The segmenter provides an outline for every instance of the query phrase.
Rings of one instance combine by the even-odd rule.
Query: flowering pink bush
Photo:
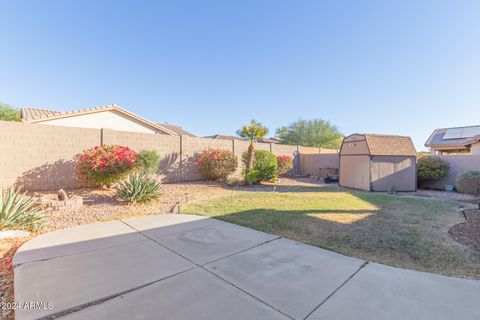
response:
[[[200,172],[206,179],[219,181],[223,181],[227,179],[227,177],[237,169],[237,158],[231,151],[218,149],[207,149],[198,154],[196,161]]]
[[[127,176],[130,171],[135,167],[135,163],[137,159],[137,153],[128,147],[116,145],[103,145],[88,149],[87,149],[80,155],[77,167],[77,175],[81,178],[95,185],[109,185]]]
[[[279,155],[281,156],[277,156],[277,175],[281,176],[286,174],[287,172],[293,168],[293,162],[292,157],[291,157],[287,155]]]

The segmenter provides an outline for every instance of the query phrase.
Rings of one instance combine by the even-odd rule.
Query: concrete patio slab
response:
[[[38,260],[42,260],[67,255],[75,254],[92,250],[96,250],[145,240],[146,238],[120,221],[109,222],[87,225],[56,231],[41,235],[29,241],[21,246],[14,257],[13,265],[17,265]]]
[[[21,247],[14,261],[24,261],[14,266],[15,300],[20,304],[37,303],[37,308],[16,309],[16,320],[57,317],[75,319],[264,319],[382,319],[450,319],[480,319],[478,300],[480,293],[480,281],[459,279],[385,266],[372,263],[365,265],[364,261],[224,222],[187,215],[159,215],[128,221],[143,231],[138,232],[123,222],[96,224],[49,234],[32,240]],[[148,230],[155,238],[144,235]],[[53,308],[42,308],[47,306],[50,301]]]
[[[37,309],[31,310],[18,310],[16,314],[17,319],[32,319],[56,313],[117,294],[167,277],[194,267],[190,262],[149,240],[126,245],[119,246],[36,262],[24,264],[15,268],[15,299],[22,302],[35,301],[53,302],[52,310]]]
[[[284,239],[280,239],[247,251],[207,265],[206,268],[227,281],[296,319],[303,319],[333,292],[352,276],[363,265],[364,261],[348,257],[307,245]]]
[[[157,237],[154,240],[196,263],[202,265],[263,243],[278,238],[278,236],[273,235],[247,228],[227,223],[222,223],[174,234],[169,236]]]
[[[152,285],[111,300],[104,303],[69,315],[61,319],[76,320],[84,319],[97,320],[110,319],[127,320],[134,319],[155,320],[159,319],[168,320],[194,319],[217,320],[239,320],[252,319],[273,320],[290,319],[214,276],[202,269],[194,269]]]
[[[370,263],[364,268],[323,305],[308,318],[308,320],[346,319],[369,320],[381,320],[385,319],[394,320],[414,319],[419,320],[445,320],[449,319],[476,320],[480,319],[480,281],[454,278],[428,273],[391,267],[374,263]]]
[[[193,215],[169,214],[164,214],[160,220],[157,215],[148,216],[123,220],[122,221],[136,230],[139,231],[149,237],[154,238],[173,234],[183,232],[202,227],[205,227],[225,223],[220,220],[204,217]]]

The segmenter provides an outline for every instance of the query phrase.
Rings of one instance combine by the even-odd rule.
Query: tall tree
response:
[[[0,102],[0,120],[7,121],[20,121],[20,111],[6,104]]]
[[[256,139],[265,137],[266,134],[270,131],[264,126],[260,123],[254,120],[251,120],[250,124],[245,125],[237,131],[237,135],[243,138],[246,138],[250,140],[250,144],[248,150],[248,155],[246,167],[246,173],[249,174],[253,166],[254,156],[254,143]]]
[[[282,143],[292,145],[299,145],[315,147],[332,148],[336,149],[340,147],[343,136],[340,132],[338,128],[327,121],[320,119],[315,119],[311,120],[299,120],[292,123],[288,126],[281,127],[276,130],[276,137],[282,141]]]

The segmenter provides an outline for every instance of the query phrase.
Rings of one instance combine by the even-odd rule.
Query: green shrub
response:
[[[197,165],[200,172],[205,178],[209,180],[220,181],[225,181],[229,175],[235,172],[237,168],[238,164],[237,158],[232,152],[228,150],[214,149],[208,149],[198,153],[196,161]]]
[[[137,158],[137,153],[128,147],[116,145],[101,145],[86,150],[80,155],[77,166],[77,175],[82,179],[84,179],[90,183],[100,186],[105,185],[109,186],[114,183],[126,177],[132,170],[135,166]]]
[[[422,156],[418,158],[417,167],[418,181],[421,182],[440,179],[448,175],[449,168],[449,164],[441,158],[433,156],[427,155],[429,156]]]
[[[149,177],[145,174],[136,172],[128,176],[126,180],[119,182],[116,186],[116,191],[118,199],[122,201],[126,201],[134,204],[139,203],[144,203],[158,198],[160,194],[160,185],[158,181],[153,178]]]
[[[277,170],[277,174],[278,176],[282,176],[286,174],[287,172],[293,168],[293,158],[287,155],[279,155],[281,156],[277,156],[277,166],[278,166]]]
[[[257,170],[253,169],[248,173],[245,173],[244,176],[244,181],[246,185],[252,185],[260,183],[262,181],[259,176],[259,172]]]
[[[39,230],[43,224],[45,218],[40,214],[41,209],[35,206],[35,198],[28,196],[25,193],[21,194],[19,189],[15,189],[13,186],[5,190],[2,187],[0,195],[0,230],[17,228],[35,231]]]
[[[477,196],[480,195],[480,171],[468,171],[460,173],[457,177],[456,182],[456,187],[458,192],[463,193],[475,195]]]
[[[159,167],[160,161],[160,156],[156,150],[141,150],[138,154],[136,162],[136,167],[142,172],[149,174],[155,174],[157,171]]]
[[[274,154],[265,150],[255,150],[253,168],[249,175],[245,175],[245,182],[248,184],[255,184],[263,181],[267,181],[271,180],[276,179],[277,169],[277,160]],[[242,162],[245,168],[247,163],[248,157],[248,153],[244,152],[242,155]]]

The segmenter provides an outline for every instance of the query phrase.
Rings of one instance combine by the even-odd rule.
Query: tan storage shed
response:
[[[416,191],[417,185],[416,162],[416,151],[410,137],[386,135],[364,134],[354,134],[344,138],[339,154],[339,182],[340,186],[369,191],[390,191],[393,187],[397,191]]]

